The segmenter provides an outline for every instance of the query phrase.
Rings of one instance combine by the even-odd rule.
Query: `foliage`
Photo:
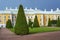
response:
[[[6,28],[13,28],[12,24],[10,19],[8,19],[8,21],[6,23]]]
[[[33,21],[32,23],[31,19],[29,19],[29,25],[28,23],[29,27],[33,28],[32,27]]]
[[[29,34],[37,33],[46,32],[51,32],[56,31],[60,31],[60,27],[39,27],[35,28],[35,26],[33,29],[29,27]],[[13,28],[9,30],[13,31],[11,32],[14,32],[14,28]]]
[[[51,22],[50,17],[48,21],[48,26],[51,26]]]
[[[19,8],[16,20],[15,29],[15,33],[18,35],[22,35],[30,33],[29,32],[29,30],[26,19],[23,7],[24,6],[20,5]]]
[[[51,20],[52,25],[53,24],[56,24],[57,22],[57,20]]]
[[[58,27],[60,27],[60,20],[58,15],[57,26]]]
[[[29,32],[30,34],[37,33],[48,32],[59,31],[60,31],[60,27],[38,27],[36,28],[32,28],[34,29],[29,28]]]
[[[39,27],[39,23],[36,15],[33,23],[33,27]]]

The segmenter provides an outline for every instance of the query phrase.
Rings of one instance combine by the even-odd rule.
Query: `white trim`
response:
[[[0,24],[0,28],[2,25],[4,29],[6,26],[6,24]]]
[[[25,14],[38,14],[36,13],[43,14],[60,14],[60,9],[58,7],[54,12],[52,8],[50,11],[47,11],[46,9],[43,11],[36,8],[34,9],[30,8],[30,9],[25,8],[25,10],[24,8]],[[12,14],[10,13],[17,14],[18,12],[17,6],[15,9],[10,8],[9,10],[7,6],[6,9],[7,10],[0,10],[0,14],[4,13],[5,15],[5,13]]]

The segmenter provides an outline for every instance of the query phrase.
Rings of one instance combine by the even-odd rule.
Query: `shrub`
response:
[[[19,35],[29,34],[27,33],[29,33],[29,29],[27,23],[25,15],[23,8],[22,4],[21,6],[20,4],[19,8],[16,20],[15,29],[15,33]]]
[[[48,26],[51,26],[51,22],[50,17],[48,21]]]
[[[6,28],[13,28],[12,24],[10,19],[8,19],[8,21],[6,23]]]
[[[40,27],[38,21],[38,20],[36,15],[33,23],[33,27]]]
[[[58,15],[57,26],[58,27],[60,27],[60,20]]]
[[[30,25],[28,26],[32,28],[33,21],[32,23],[31,19],[29,19],[28,25]]]

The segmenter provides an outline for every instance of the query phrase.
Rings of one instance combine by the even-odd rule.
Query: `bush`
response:
[[[28,26],[32,28],[33,21],[32,23],[31,19],[29,19],[28,25],[30,25]]]
[[[50,17],[48,21],[48,26],[51,26],[51,22]]]
[[[40,27],[38,21],[38,20],[36,15],[33,23],[33,27]]]
[[[29,33],[29,29],[27,23],[25,15],[23,8],[22,4],[21,6],[20,4],[19,8],[16,20],[15,29],[15,33],[19,35],[29,34],[27,33]]]
[[[6,23],[6,28],[13,28],[12,24],[10,19],[8,19],[8,21]]]
[[[57,26],[58,27],[60,27],[60,20],[58,15]]]
[[[51,26],[56,26],[57,22],[57,20],[51,20]]]

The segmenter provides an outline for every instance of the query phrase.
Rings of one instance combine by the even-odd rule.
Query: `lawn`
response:
[[[60,27],[38,27],[36,28],[29,28],[29,32],[30,34],[37,33],[48,32],[59,31],[60,31]],[[10,30],[12,31],[13,32],[14,32],[14,28]]]
[[[29,28],[29,33],[37,33],[48,32],[59,31],[60,31],[60,27],[40,27],[36,28],[32,28],[34,29]]]

